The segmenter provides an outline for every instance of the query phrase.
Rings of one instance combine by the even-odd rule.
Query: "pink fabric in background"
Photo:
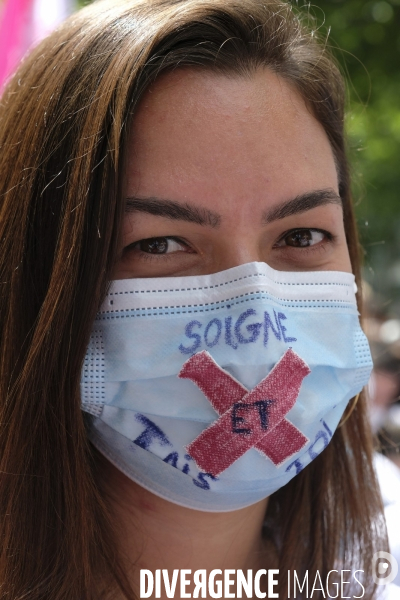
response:
[[[17,68],[20,61],[29,50],[33,46],[54,29],[75,9],[75,0],[5,0],[2,11],[0,11],[0,90]]]
[[[12,74],[21,59],[28,49],[31,43],[30,35],[29,34],[33,0],[6,0],[1,16],[0,31],[0,87],[2,87],[8,76]]]

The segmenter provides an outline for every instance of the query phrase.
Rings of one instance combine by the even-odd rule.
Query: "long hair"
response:
[[[80,406],[79,385],[81,368],[95,315],[107,289],[117,255],[118,237],[124,208],[121,193],[128,125],[144,92],[160,73],[183,66],[245,76],[264,66],[273,70],[295,87],[323,127],[332,147],[338,169],[346,234],[353,270],[359,282],[359,251],[351,198],[343,129],[345,92],[339,69],[296,10],[281,0],[108,0],[97,2],[76,14],[31,53],[3,93],[0,110],[0,291],[0,596],[14,600],[99,600],[112,583],[128,598],[134,598],[117,555],[113,530],[92,449],[87,440]],[[372,554],[387,547],[381,507],[371,460],[372,451],[363,399],[345,424],[337,430],[329,447],[290,483],[271,497],[267,516],[277,534],[281,570],[326,574],[330,569],[355,567],[369,573]],[[365,599],[374,597],[367,578]]]

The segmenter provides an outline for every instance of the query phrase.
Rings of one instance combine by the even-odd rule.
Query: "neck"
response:
[[[273,554],[262,537],[262,528],[268,500],[264,500],[244,509],[222,513],[205,512],[184,508],[156,496],[130,480],[110,463],[105,460],[104,467],[104,475],[108,488],[113,519],[116,524],[117,543],[125,562],[133,588],[138,590],[140,569],[147,569],[154,574],[157,569],[166,569],[170,574],[175,569],[190,569],[192,573],[203,568],[208,573],[215,569],[252,570],[274,568],[275,564]]]

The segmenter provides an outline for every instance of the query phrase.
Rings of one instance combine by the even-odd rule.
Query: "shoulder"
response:
[[[379,588],[376,596],[376,600],[400,600],[400,587],[396,585],[392,584],[387,584],[389,585],[384,585]]]
[[[374,464],[382,496],[383,503],[385,508],[392,504],[396,504],[400,502],[400,469],[390,460],[384,456],[378,453],[374,453]]]

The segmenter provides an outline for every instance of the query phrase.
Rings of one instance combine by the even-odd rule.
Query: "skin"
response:
[[[128,205],[124,221],[120,256],[113,278],[164,277],[214,273],[251,261],[264,261],[276,270],[295,271],[333,270],[352,272],[345,236],[335,161],[326,134],[295,89],[287,82],[267,69],[260,70],[247,77],[229,76],[198,70],[183,69],[160,77],[144,96],[132,124],[128,145],[128,160],[125,185]],[[138,586],[138,569],[178,569],[255,569],[276,567],[276,554],[268,541],[262,539],[262,523],[268,499],[239,511],[212,514],[185,509],[155,496],[128,479],[108,462],[104,461],[105,478],[109,484],[121,548],[134,584]],[[184,215],[170,212],[174,205],[188,209]],[[148,214],[150,203],[157,214]]]

